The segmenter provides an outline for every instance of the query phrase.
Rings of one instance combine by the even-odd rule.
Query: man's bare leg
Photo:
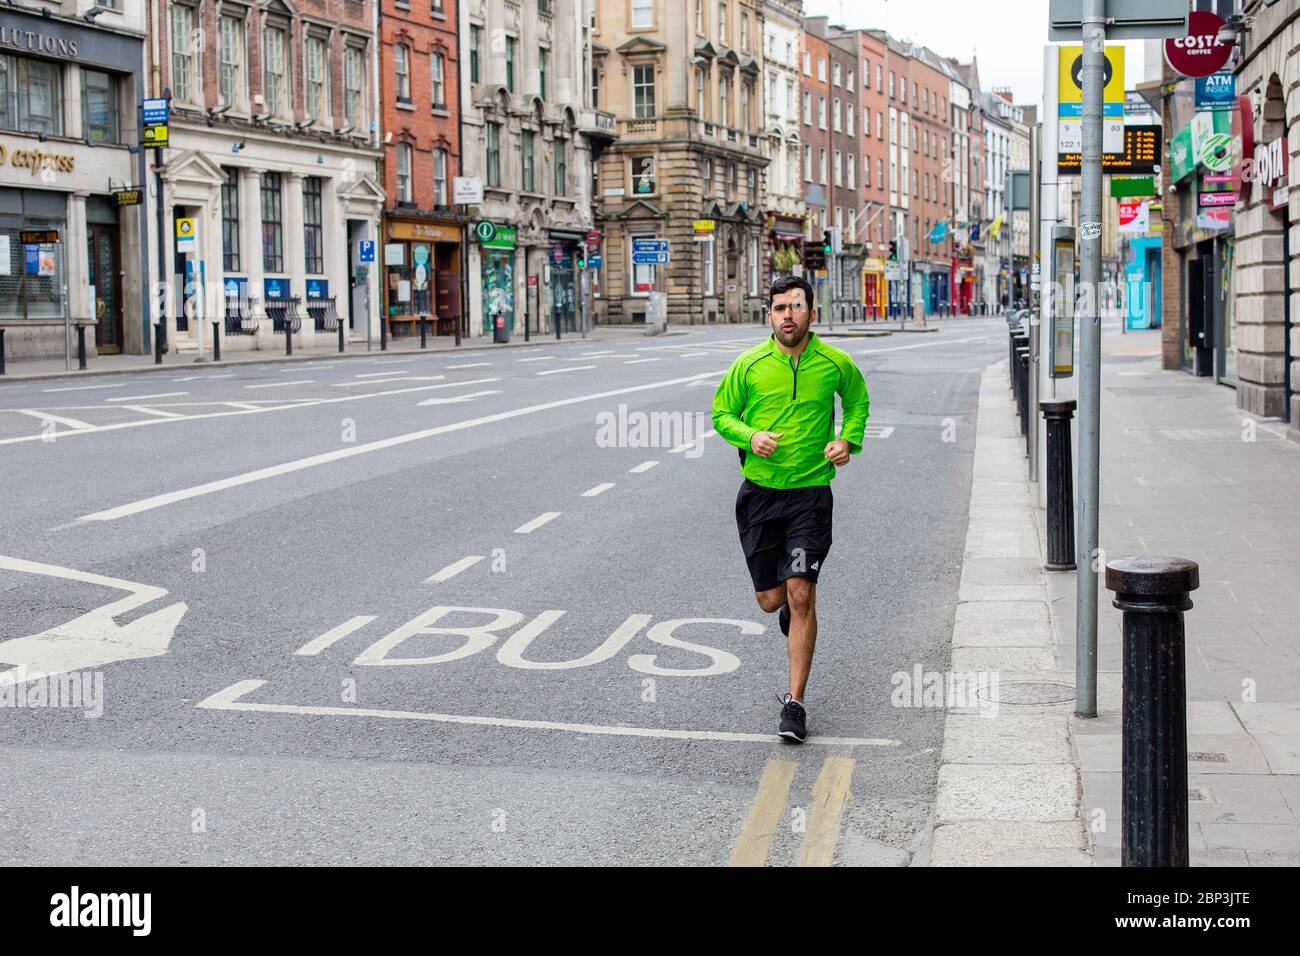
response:
[[[761,609],[767,613],[774,613],[780,609],[787,599],[787,584],[783,582],[776,587],[765,591],[755,591],[756,599]]]
[[[816,584],[803,578],[794,577],[785,581],[786,599],[789,605],[791,617],[788,648],[790,679],[789,692],[793,700],[803,701],[807,682],[810,672],[817,634],[817,626],[815,609],[816,595]]]

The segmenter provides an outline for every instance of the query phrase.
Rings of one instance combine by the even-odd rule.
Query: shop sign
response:
[[[180,218],[175,221],[176,252],[198,252],[196,223],[193,218]]]
[[[1164,43],[1165,59],[1174,71],[1190,77],[1206,77],[1215,73],[1226,65],[1232,54],[1233,44],[1219,42],[1218,35],[1225,22],[1222,18],[1211,12],[1193,10],[1188,17],[1188,36],[1166,39]]]
[[[1148,230],[1149,218],[1149,204],[1140,201],[1120,202],[1118,206],[1118,232],[1143,234]]]
[[[1236,192],[1243,192],[1243,178],[1251,174],[1255,148],[1252,110],[1250,98],[1245,96],[1237,96],[1230,117],[1231,157],[1231,185]]]
[[[1195,114],[1190,125],[1192,150],[1194,163],[1203,165],[1212,172],[1229,172],[1232,163],[1230,119],[1222,112],[1201,111]]]
[[[389,221],[387,228],[388,238],[398,240],[420,240],[455,243],[460,241],[460,231],[458,226],[432,223],[405,221]]]
[[[400,266],[405,264],[405,258],[404,245],[401,243],[386,243],[384,247],[384,264],[387,266]]]
[[[60,240],[58,230],[29,230],[20,232],[20,240],[23,245],[57,244]]]
[[[290,293],[290,279],[283,277],[266,277],[264,280],[264,297],[267,301],[274,300],[280,300],[288,298]]]
[[[1258,185],[1271,210],[1275,211],[1287,204],[1289,197],[1288,181],[1289,169],[1289,159],[1285,136],[1280,136],[1269,143],[1256,150],[1251,166],[1252,178]],[[1257,198],[1262,193],[1256,192]]]
[[[112,191],[119,208],[140,205],[142,198],[141,189],[121,189]]]
[[[483,203],[483,186],[481,177],[458,177],[453,177],[453,200],[456,205],[470,205]]]
[[[1186,125],[1175,134],[1170,141],[1171,173],[1173,181],[1177,182],[1184,178],[1192,172],[1196,165],[1193,156],[1190,124]]]
[[[0,26],[0,47],[24,49],[31,52],[41,53],[64,58],[77,58],[78,54],[78,41],[43,33],[38,30],[28,30],[5,26]]]
[[[1195,110],[1228,110],[1233,107],[1236,95],[1235,74],[1231,72],[1220,72],[1195,79]]]
[[[1237,200],[1237,193],[1228,191],[1221,191],[1217,192],[1204,192],[1199,195],[1199,205],[1203,207],[1226,206],[1231,206],[1235,204]]]
[[[1201,208],[1197,213],[1195,221],[1198,229],[1217,231],[1227,230],[1231,221],[1231,210],[1226,207]]]
[[[75,169],[75,157],[71,155],[50,153],[39,149],[33,150],[22,149],[10,151],[8,147],[0,144],[0,165],[9,164],[16,168],[27,169],[33,177],[48,169],[57,173],[72,173]]]
[[[483,220],[476,223],[474,227],[474,236],[483,247],[509,250],[515,248],[516,236],[516,231],[513,227],[505,226],[499,226],[488,220]]]
[[[329,296],[329,281],[325,279],[308,279],[306,282],[306,297],[309,299],[327,299]]]

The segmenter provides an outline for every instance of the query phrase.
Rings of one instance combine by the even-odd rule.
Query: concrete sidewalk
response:
[[[1251,420],[1236,408],[1232,389],[1159,368],[1159,332],[1106,334],[1103,342],[1100,542],[1106,558],[1156,552],[1193,559],[1200,565],[1201,586],[1186,617],[1190,840],[1192,865],[1300,865],[1300,522],[1294,506],[1300,485],[1300,446],[1285,440],[1284,425]],[[931,865],[1119,865],[1121,833],[1121,618],[1104,586],[1099,589],[1098,718],[1073,717],[1075,574],[1046,574],[1044,513],[1037,509],[1007,384],[1005,362],[987,369],[981,389],[970,518],[953,642],[952,673],[983,673],[990,679],[973,706],[949,706],[930,855]]]
[[[1159,367],[1160,332],[1106,333],[1103,343],[1100,544],[1106,559],[1141,553],[1181,556],[1199,563],[1201,584],[1185,617],[1188,715],[1190,850],[1193,865],[1300,865],[1300,511],[1300,446],[1285,439],[1285,424],[1256,421],[1237,408],[1233,389]],[[1073,744],[1081,771],[1083,809],[1098,865],[1118,865],[1120,849],[1120,715],[1118,698],[1103,695],[1096,720],[1071,719]],[[1057,660],[1062,669],[1074,669],[1075,576],[1055,574],[1048,577]],[[1118,686],[1121,668],[1121,617],[1103,586],[1099,588],[1098,680],[1102,687]]]

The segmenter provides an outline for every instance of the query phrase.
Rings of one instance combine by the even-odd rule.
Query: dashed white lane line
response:
[[[976,336],[952,340],[940,338],[933,340],[901,346],[896,346],[861,350],[857,350],[855,354],[862,355],[868,355],[944,345],[951,345],[988,340],[988,336]]]
[[[127,383],[114,383],[110,384],[60,387],[42,389],[42,392],[48,393],[55,392],[62,392],[94,390],[126,387]]]
[[[218,374],[202,373],[187,375],[171,379],[171,381],[178,382],[182,382],[198,380],[204,381],[214,379],[221,379],[233,377],[235,373],[222,373]]]
[[[282,387],[313,383],[315,380],[292,380],[292,381],[245,385],[244,389],[261,389]]]
[[[94,426],[83,421],[29,409],[12,409],[12,411],[37,418],[46,421],[67,426],[74,429],[93,428]]]
[[[472,363],[468,363],[446,366],[446,369],[453,370],[469,368],[486,367],[490,366],[494,363],[488,362],[476,362]]]
[[[417,403],[417,407],[456,404],[469,402],[484,396],[500,394],[502,390],[483,390],[444,398],[432,398]],[[466,383],[448,383],[447,387],[455,387]]]
[[[659,462],[656,460],[648,460],[628,470],[631,473],[643,473],[656,466]]]
[[[352,618],[312,640],[294,652],[296,655],[307,656],[317,655],[331,646],[338,641],[354,632],[374,620],[376,616],[368,615],[361,615]]]
[[[411,711],[354,707],[299,705],[251,702],[241,699],[267,684],[265,680],[251,679],[238,682],[213,694],[196,705],[200,709],[313,716],[338,716],[374,719],[399,719],[518,729],[547,730],[580,734],[684,740],[754,743],[770,748],[775,746],[773,733],[752,733],[588,724],[469,715],[456,715]],[[900,747],[902,742],[896,739],[878,738],[822,737],[814,735],[808,737],[805,746],[874,747]]]
[[[553,355],[541,355],[518,359],[517,361],[522,363],[525,362],[532,362],[553,359],[557,357]]]
[[[623,363],[625,364],[639,364],[649,362],[659,361],[659,357],[651,357],[649,358],[644,358],[628,360]]]
[[[714,436],[717,434],[716,430],[711,429],[701,434],[695,441],[680,444],[669,450],[669,454],[679,454],[699,445],[706,439]]]
[[[141,405],[123,405],[124,408],[143,414],[156,416],[160,418],[183,418],[187,416],[182,414],[153,408]]]
[[[582,356],[587,357],[605,355],[613,354],[615,350],[605,350],[601,351],[593,351],[581,353]]]
[[[560,515],[560,512],[546,512],[515,529],[515,533],[522,534],[530,533],[551,521]]]
[[[236,487],[373,452],[380,451],[444,434],[568,406],[632,393],[688,384],[700,376],[690,375],[675,378],[555,400],[419,430],[363,444],[306,457],[157,495],[80,517],[77,521],[110,521]],[[480,383],[463,382],[410,388],[381,393],[388,394]],[[317,401],[313,404],[323,404],[369,396],[346,396],[342,398]],[[21,439],[0,440],[0,444],[33,440],[29,435]],[[148,424],[163,424],[165,420],[148,419]],[[250,412],[229,412],[218,415],[254,414]],[[479,381],[490,382],[498,379],[485,379]]]
[[[584,497],[594,497],[614,487],[614,483],[607,482],[595,486],[580,494]]]
[[[539,376],[550,375],[560,373],[597,368],[597,365],[581,365],[579,366],[573,366],[565,368],[558,368],[541,371],[535,374]]]
[[[350,388],[364,386],[371,386],[390,383],[400,383],[422,381],[440,381],[445,379],[445,375],[413,376],[403,372],[400,377],[371,378],[366,380],[338,383],[334,383],[331,387],[340,388]]]
[[[157,393],[144,395],[130,396],[116,396],[105,399],[106,402],[132,402],[145,401],[153,399],[184,396],[190,394],[188,391],[175,391],[177,392]]]
[[[695,351],[691,352],[686,352],[680,353],[682,357],[697,357],[709,355],[710,353],[706,351]]]
[[[238,409],[258,411],[262,411],[262,407],[258,405],[248,403],[236,402],[228,402],[221,402],[220,404]]]
[[[387,365],[404,364],[412,362],[416,360],[415,358],[402,358],[404,359],[377,360],[375,364]]]
[[[426,583],[441,583],[453,577],[482,560],[485,556],[479,555],[470,555],[443,568],[426,579]]]
[[[358,379],[377,378],[410,375],[409,371],[405,370],[398,370],[400,371],[388,372],[367,373],[354,375],[353,377]]]

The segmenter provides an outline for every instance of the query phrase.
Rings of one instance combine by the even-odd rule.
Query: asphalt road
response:
[[[535,348],[85,377],[0,386],[0,757],[8,771],[0,815],[0,863],[313,863],[726,864],[729,860],[901,864],[923,857],[941,742],[942,710],[892,707],[892,674],[946,669],[969,491],[979,370],[1003,355],[1002,319],[940,322],[940,333],[833,342],[856,356],[873,399],[865,451],[835,478],[835,542],[819,586],[820,635],[808,700],[812,738],[801,748],[775,738],[786,656],[775,618],[757,609],[734,530],[734,499],[740,481],[736,451],[707,433],[712,389],[733,357],[766,332],[750,325],[601,344],[574,340]],[[621,406],[683,427],[656,447],[607,447],[600,415],[619,417]],[[30,678],[12,687],[20,665],[76,673],[88,692],[80,707],[36,706]]]

